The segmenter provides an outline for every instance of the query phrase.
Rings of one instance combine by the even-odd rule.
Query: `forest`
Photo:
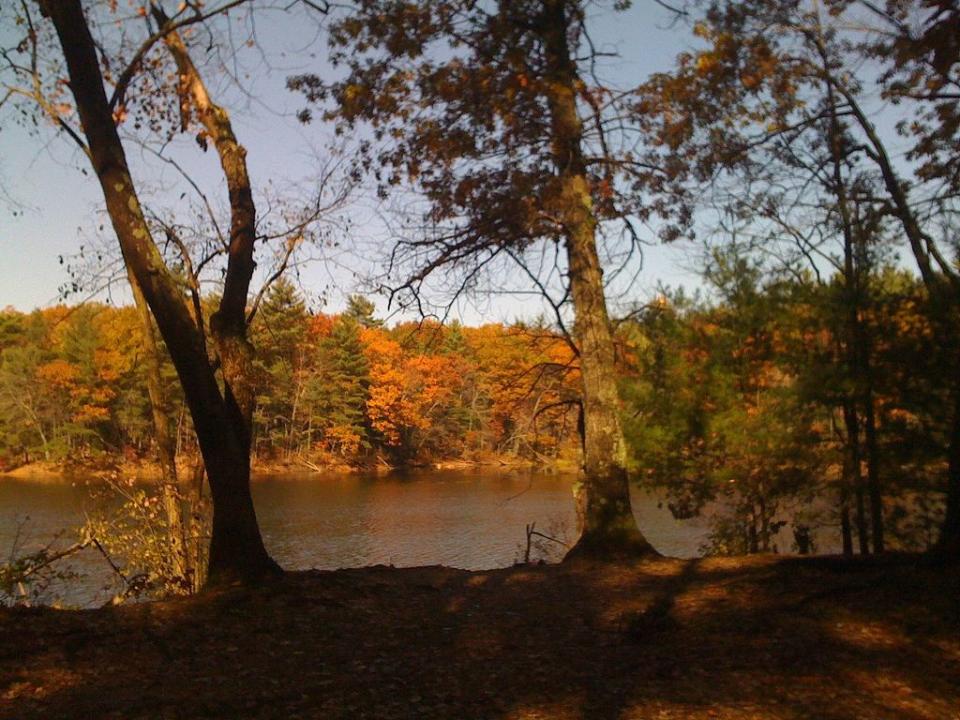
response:
[[[634,482],[666,492],[670,509],[679,519],[707,513],[715,529],[708,552],[724,554],[816,550],[796,543],[814,528],[847,553],[933,547],[943,515],[943,464],[951,423],[941,375],[952,361],[938,344],[925,291],[911,274],[888,265],[863,277],[858,340],[865,348],[865,374],[850,376],[841,278],[777,278],[737,255],[717,255],[707,273],[712,300],[668,291],[616,322],[617,375]],[[342,315],[310,314],[301,292],[287,280],[270,289],[250,333],[261,348],[252,456],[259,467],[355,467],[486,463],[575,469],[580,454],[578,372],[570,345],[545,322],[473,327],[424,321],[383,325],[370,302],[356,294]],[[6,470],[38,460],[87,471],[156,457],[138,324],[133,308],[89,304],[24,313],[3,312],[0,364],[2,459]],[[187,409],[168,361],[162,371],[175,405],[177,455],[196,458]]]
[[[96,513],[81,503],[53,539],[26,547],[16,514],[0,530],[11,547],[0,567],[0,717],[823,718],[953,718],[960,703],[960,572],[960,7],[951,0],[182,0],[22,0],[0,6],[0,204],[17,253],[0,257],[0,456],[0,498],[55,497],[57,487],[110,496]],[[562,483],[569,536],[529,520],[514,566],[396,559],[418,529],[435,544],[483,545],[508,524],[509,505],[552,477]],[[344,553],[329,565],[290,559],[291,537],[320,554],[310,517],[333,516],[335,495],[361,474],[360,499],[333,529],[359,547],[394,542],[379,555]],[[122,589],[97,610],[34,609],[49,584],[85,582],[69,562],[92,554]],[[403,506],[410,472],[452,468],[474,473],[430,488],[446,509]],[[675,551],[658,526],[663,514],[707,528],[696,551]],[[463,509],[451,488],[492,486],[504,477],[504,499]],[[270,505],[269,475],[297,470],[290,505]],[[685,250],[683,279],[665,262]],[[530,551],[553,542],[551,564]]]

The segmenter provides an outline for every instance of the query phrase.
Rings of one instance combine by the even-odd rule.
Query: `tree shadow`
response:
[[[0,644],[16,643],[21,655],[0,652],[0,718],[176,717],[471,718],[675,718],[720,717],[767,718],[948,718],[960,705],[956,678],[960,676],[960,574],[910,556],[872,562],[807,559],[656,560],[634,565],[576,564],[470,572],[439,568],[382,568],[291,574],[271,589],[225,591],[195,599],[84,613],[0,614]]]

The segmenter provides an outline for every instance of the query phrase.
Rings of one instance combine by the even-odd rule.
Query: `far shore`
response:
[[[350,464],[342,462],[317,463],[299,459],[284,460],[266,459],[254,459],[252,463],[252,482],[274,479],[278,476],[299,476],[305,479],[324,474],[387,473],[414,470],[467,470],[483,468],[509,470],[535,470],[561,473],[576,472],[576,465],[567,460],[548,463],[511,456],[489,456],[477,459],[446,459],[395,466],[381,460],[366,464]],[[0,482],[11,480],[50,484],[72,483],[80,480],[120,478],[131,478],[144,483],[157,483],[162,479],[159,464],[151,460],[119,460],[107,458],[93,462],[59,462],[35,461],[0,473]],[[192,457],[177,459],[178,476],[183,482],[195,475],[196,459]]]

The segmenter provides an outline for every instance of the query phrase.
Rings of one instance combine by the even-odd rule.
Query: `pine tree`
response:
[[[374,303],[368,299],[360,295],[354,294],[349,297],[347,308],[344,313],[345,316],[353,319],[363,328],[383,327],[383,321],[374,317],[375,309]]]
[[[306,391],[306,400],[311,409],[311,416],[322,431],[327,448],[347,457],[356,456],[369,445],[369,423],[365,414],[370,387],[369,365],[364,354],[360,334],[360,325],[355,316],[345,314],[338,317],[329,334],[319,346],[316,374],[310,379]]]
[[[285,278],[280,278],[271,286],[257,315],[251,331],[255,344],[262,349],[257,358],[259,385],[255,431],[261,434],[267,445],[274,449],[283,448],[288,455],[296,449],[300,425],[300,407],[305,381],[304,374],[307,356],[306,338],[309,318],[304,300],[295,285]]]

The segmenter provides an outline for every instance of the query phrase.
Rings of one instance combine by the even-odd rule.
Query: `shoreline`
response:
[[[491,456],[480,459],[450,459],[393,466],[381,461],[363,465],[353,465],[346,463],[316,463],[306,460],[281,461],[253,460],[251,464],[251,483],[268,481],[280,476],[302,476],[305,480],[325,475],[380,474],[400,473],[414,471],[464,471],[485,469],[514,470],[534,470],[542,472],[560,474],[577,473],[577,467],[567,459],[549,464],[526,459],[506,456]],[[81,480],[131,477],[138,483],[157,484],[161,476],[158,463],[149,460],[123,461],[106,460],[98,463],[76,463],[72,464],[43,461],[35,461],[0,473],[0,483],[7,481],[29,482],[41,484],[71,484]],[[177,460],[178,476],[183,483],[194,474],[196,461],[192,456]]]

